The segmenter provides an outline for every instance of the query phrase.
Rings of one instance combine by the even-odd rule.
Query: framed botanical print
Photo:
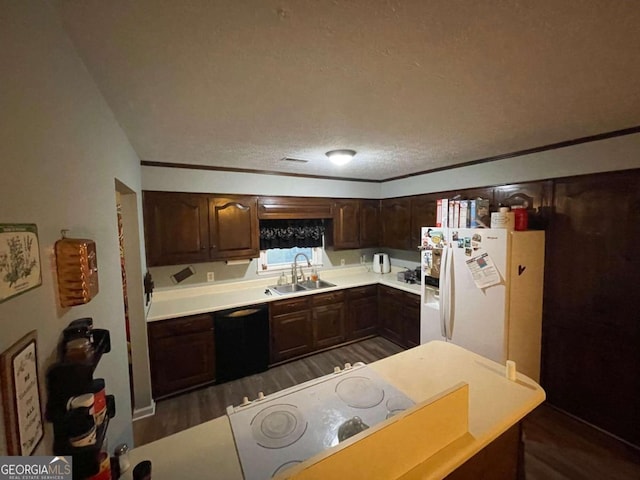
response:
[[[42,281],[37,228],[36,224],[0,224],[0,303],[41,285]]]

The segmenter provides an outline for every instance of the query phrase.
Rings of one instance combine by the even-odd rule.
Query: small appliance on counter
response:
[[[382,274],[391,272],[391,268],[388,254],[382,253],[377,253],[373,255],[373,273],[380,273]]]
[[[413,284],[420,283],[420,275],[421,269],[422,268],[418,267],[414,269],[407,269],[401,272],[397,272],[397,281],[404,282],[409,284]]]

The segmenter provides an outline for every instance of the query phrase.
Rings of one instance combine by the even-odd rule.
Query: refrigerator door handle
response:
[[[442,252],[440,276],[439,294],[440,298],[439,318],[440,320],[441,334],[444,339],[448,338],[446,326],[446,322],[448,309],[448,287],[447,289],[448,275],[447,265],[449,254],[449,248],[445,247]]]
[[[452,310],[453,288],[454,281],[453,276],[453,270],[454,254],[453,250],[449,249],[446,265],[446,297],[447,301],[446,306],[446,313],[444,329],[446,333],[446,339],[450,341],[452,338]]]

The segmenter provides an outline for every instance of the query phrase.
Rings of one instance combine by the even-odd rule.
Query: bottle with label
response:
[[[515,219],[514,212],[510,212],[508,207],[501,206],[498,212],[491,212],[491,228],[505,229],[510,230],[514,230],[514,225]]]

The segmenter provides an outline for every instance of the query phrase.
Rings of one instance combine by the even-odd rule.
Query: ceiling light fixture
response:
[[[356,154],[356,150],[344,149],[340,149],[338,150],[334,150],[326,152],[327,157],[329,158],[331,162],[337,165],[344,165],[351,161]]]

